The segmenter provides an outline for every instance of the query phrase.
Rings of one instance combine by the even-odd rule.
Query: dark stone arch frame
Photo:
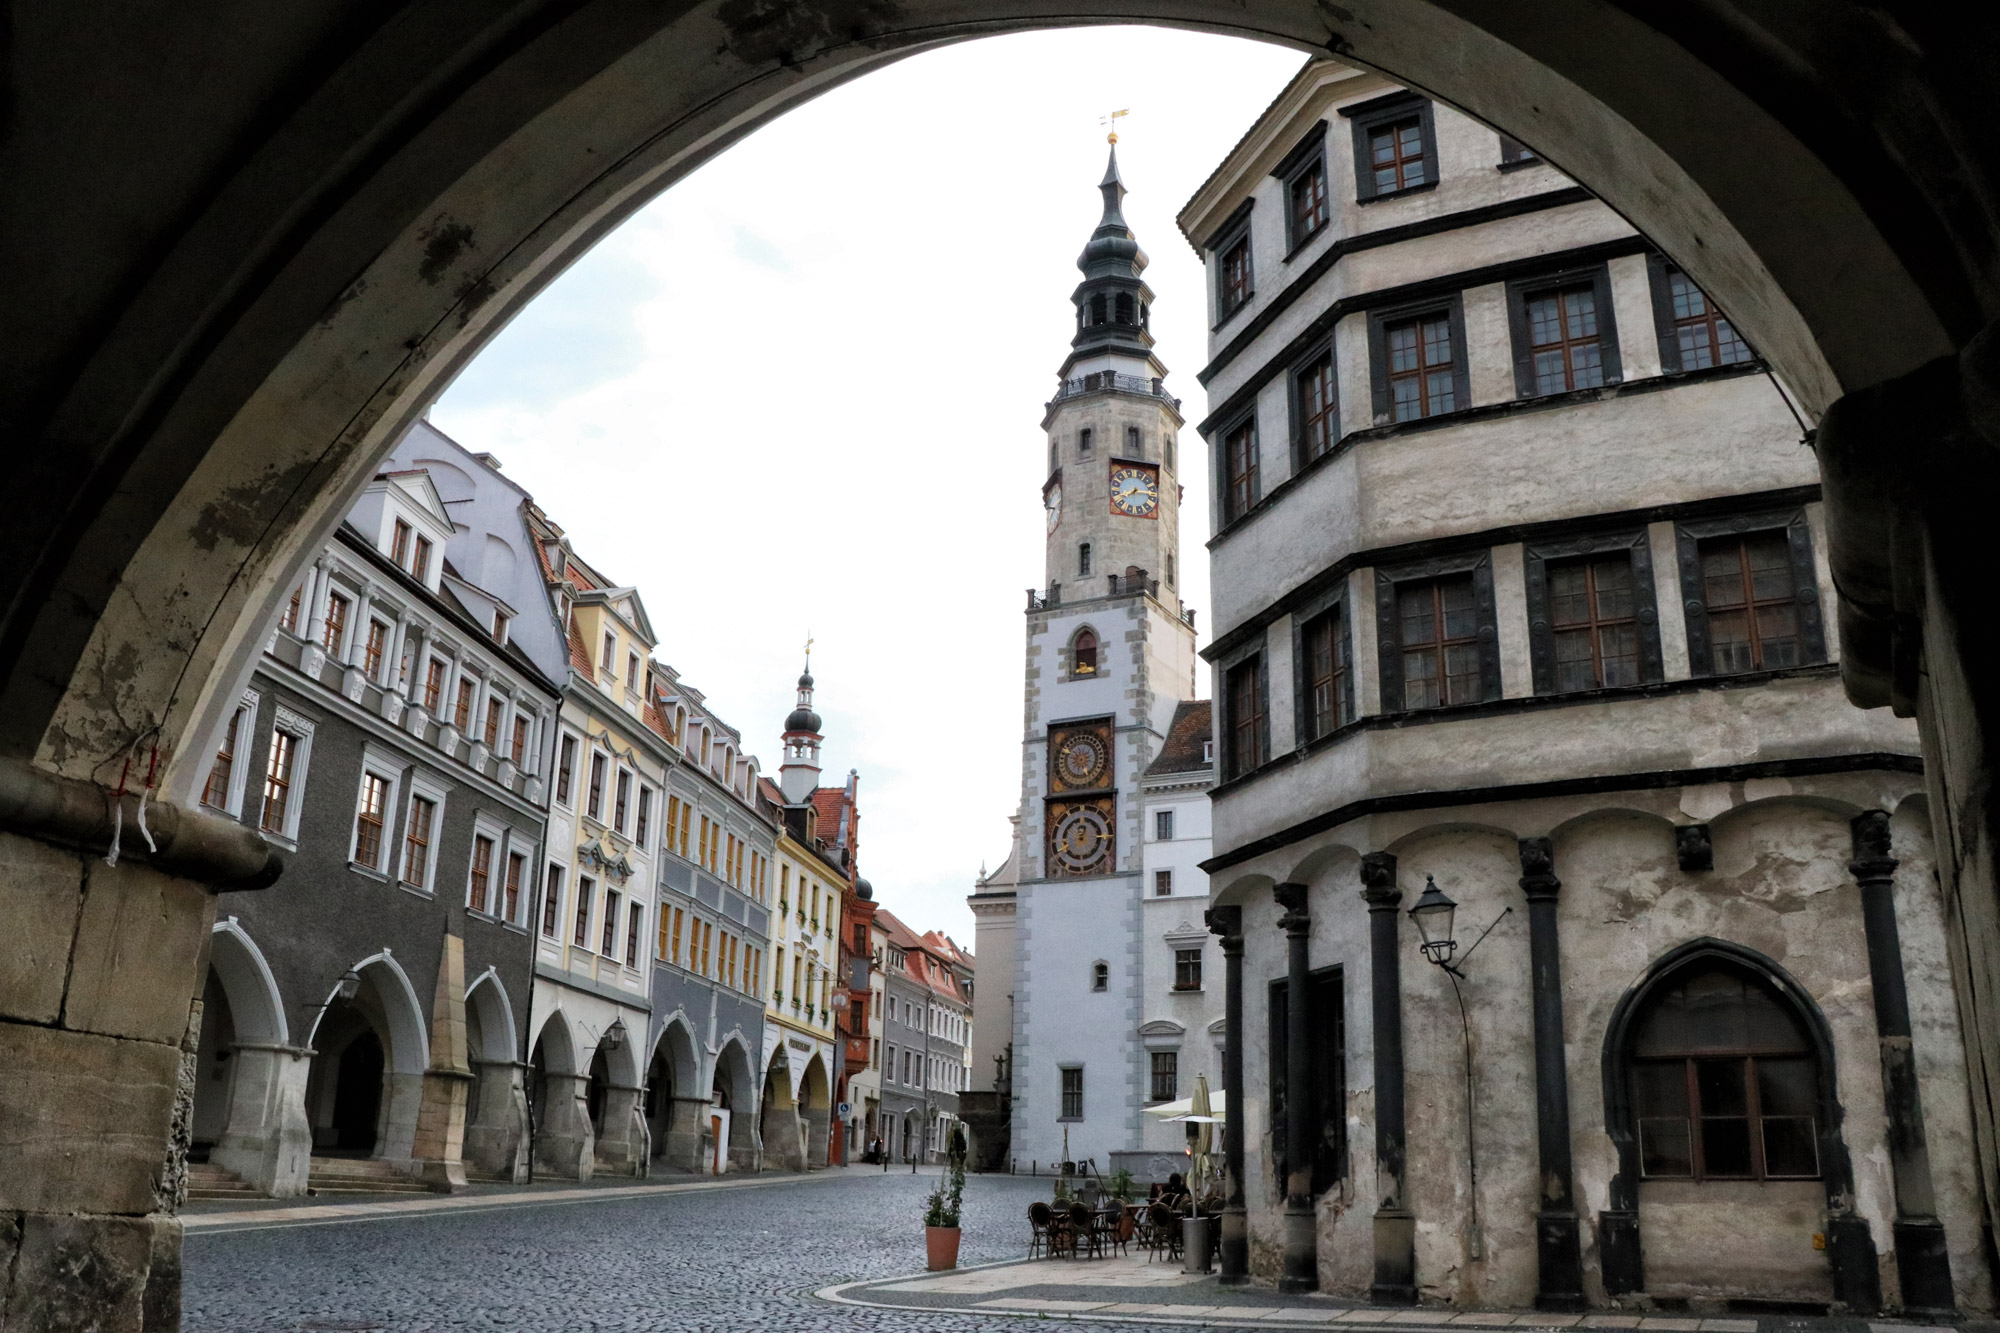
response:
[[[1667,984],[1691,969],[1716,962],[1750,972],[1790,1006],[1812,1043],[1817,1071],[1817,1142],[1827,1206],[1826,1254],[1836,1302],[1854,1313],[1873,1313],[1881,1308],[1879,1261],[1866,1220],[1855,1211],[1852,1162],[1843,1135],[1844,1110],[1838,1098],[1835,1049],[1830,1025],[1810,993],[1776,962],[1748,946],[1704,936],[1679,945],[1651,962],[1643,976],[1621,997],[1607,1026],[1601,1059],[1606,1131],[1617,1151],[1619,1166],[1609,1185],[1609,1207],[1598,1215],[1600,1266],[1607,1294],[1618,1296],[1644,1289],[1638,1209],[1640,1166],[1629,1088],[1630,1044],[1636,1023]]]

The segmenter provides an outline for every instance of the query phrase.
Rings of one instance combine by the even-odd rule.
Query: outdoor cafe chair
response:
[[[1053,1244],[1052,1230],[1055,1220],[1053,1212],[1047,1203],[1037,1201],[1030,1204],[1027,1215],[1031,1226],[1031,1242],[1027,1257],[1050,1257]]]
[[[1080,1202],[1072,1204],[1069,1210],[1069,1220],[1072,1237],[1070,1252],[1072,1258],[1077,1257],[1079,1250],[1088,1249],[1090,1257],[1102,1257],[1102,1230],[1098,1227],[1093,1210]]]

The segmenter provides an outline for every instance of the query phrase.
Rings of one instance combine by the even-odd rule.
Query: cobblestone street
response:
[[[610,1330],[928,1330],[942,1322],[933,1314],[829,1306],[811,1293],[832,1283],[918,1272],[924,1267],[922,1201],[938,1175],[935,1167],[913,1177],[906,1169],[885,1174],[861,1171],[721,1191],[307,1225],[278,1225],[217,1233],[191,1231],[185,1247],[184,1328],[190,1333],[277,1333],[281,1330],[381,1329],[404,1333],[435,1329]],[[967,1182],[962,1265],[1021,1257],[1025,1247],[1027,1203],[1048,1193],[1049,1180],[974,1176]],[[949,1317],[951,1327],[993,1333],[1048,1326],[1045,1320],[959,1316]]]

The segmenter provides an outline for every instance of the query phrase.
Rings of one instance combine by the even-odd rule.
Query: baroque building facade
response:
[[[1223,1270],[1388,1302],[1552,1307],[1772,1300],[1856,1311],[1986,1309],[1992,1304],[1966,1067],[1916,726],[1844,702],[1819,474],[1782,387],[1696,286],[1610,210],[1516,143],[1377,75],[1310,61],[1184,208],[1179,224],[1207,263],[1213,324],[1205,436],[1214,472],[1214,843],[1212,924],[1226,956],[1230,1195]]]
[[[201,805],[257,830],[292,858],[277,888],[235,899],[213,928],[193,1078],[194,1188],[215,1193],[244,1188],[271,1196],[394,1187],[461,1189],[469,1176],[524,1180],[530,1136],[519,1042],[528,1022],[529,940],[546,810],[544,774],[560,696],[511,631],[511,593],[487,587],[448,558],[453,522],[430,469],[394,466],[372,480],[295,590],[212,754]]]
[[[759,982],[770,929],[758,882],[775,848],[775,815],[760,799],[756,759],[687,682],[654,655],[656,640],[637,588],[619,587],[579,556],[567,533],[487,454],[471,453],[423,421],[398,444],[394,459],[434,477],[452,518],[449,555],[506,602],[509,637],[563,692],[562,714],[546,740],[550,820],[533,913],[535,1001],[520,1050],[533,1103],[536,1172],[582,1179],[599,1172],[755,1170],[761,1165],[757,1071],[764,1035]]]

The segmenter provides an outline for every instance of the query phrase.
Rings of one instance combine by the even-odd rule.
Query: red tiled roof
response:
[[[568,624],[568,639],[570,650],[571,666],[588,676],[593,678],[595,669],[588,648],[583,639],[577,622],[573,614]]]
[[[1183,701],[1179,704],[1160,753],[1147,769],[1147,775],[1197,771],[1210,766],[1210,762],[1203,758],[1204,743],[1212,736],[1212,700]]]
[[[785,804],[784,796],[781,788],[769,778],[760,774],[758,779],[759,787],[765,798],[774,804],[781,806]]]

